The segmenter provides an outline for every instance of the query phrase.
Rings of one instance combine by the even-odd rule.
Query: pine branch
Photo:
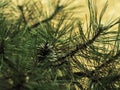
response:
[[[109,60],[97,67],[96,66],[96,70],[100,70],[102,68],[107,66],[111,63],[115,61],[115,60],[119,58],[120,54],[120,50],[116,55],[112,56]]]
[[[28,26],[28,28],[29,30],[37,27],[42,23],[45,23],[53,19],[64,7],[62,6],[56,6],[56,7],[53,13],[47,18],[39,22],[37,22],[31,26]],[[24,15],[23,8],[23,6],[18,6],[19,10],[21,11],[21,15],[23,19],[25,25],[27,25],[28,24],[26,19]]]
[[[24,24],[27,25],[27,21],[24,14],[23,6],[18,6],[19,9],[21,13],[21,15],[23,19]]]
[[[76,49],[72,51],[65,56],[58,59],[59,61],[60,59],[62,64],[57,65],[59,66],[62,65],[65,61],[66,63],[65,58],[66,58],[70,56],[74,56],[78,51],[82,49],[83,51],[85,49],[93,43],[100,35],[104,30],[108,29],[108,27],[106,27],[99,29],[99,30],[95,36],[90,40],[88,42],[81,45],[79,44],[80,45],[76,46]],[[115,60],[119,58],[120,54],[120,50],[117,54],[112,57],[107,61],[99,66],[94,70],[89,72],[90,73],[78,72],[73,74],[79,76],[88,77],[89,78],[90,77],[100,69],[106,66],[111,63]],[[118,21],[114,23],[109,26],[109,28],[110,28],[119,23],[119,21]]]
[[[21,16],[25,25],[28,25],[28,22],[26,19],[25,15],[24,14],[23,6],[18,6],[19,9],[21,13]],[[31,28],[28,26],[27,27],[30,32]]]
[[[120,19],[118,17],[118,20],[116,22],[112,23],[107,26],[106,26],[102,29],[106,30],[111,28],[116,25],[120,23]]]
[[[94,42],[100,35],[104,30],[103,28],[99,28],[98,32],[96,33],[92,39],[87,41],[86,43],[82,44],[80,44],[76,45],[76,48],[70,52],[65,55],[65,56],[58,58],[58,62],[59,61],[62,63],[66,61],[64,60],[70,56],[72,57],[73,56],[80,50],[84,50]]]
[[[38,27],[41,23],[45,23],[53,19],[63,8],[63,6],[57,6],[54,11],[52,15],[51,15],[47,18],[41,21],[36,23],[29,27],[32,29]]]
[[[12,61],[8,59],[4,56],[3,55],[3,59],[5,63],[8,67],[9,68],[10,68],[17,72],[18,71],[16,67],[16,64],[12,62]]]
[[[0,43],[0,54],[4,54],[4,41],[3,39]]]
[[[108,80],[109,78],[111,82],[112,80],[112,82],[120,80],[120,74],[116,74],[118,75],[111,75],[106,77],[102,77],[98,79],[103,81],[107,78]]]
[[[89,77],[93,76],[93,74],[97,73],[100,69],[107,66],[114,61],[119,58],[120,54],[120,50],[118,53],[109,59],[109,60],[97,67],[96,68],[95,70],[89,72],[89,76],[88,74],[84,74],[85,77]],[[78,73],[73,73],[76,75],[81,76],[81,72],[76,72]],[[119,77],[120,79],[120,76]]]
[[[76,76],[83,77],[88,77],[90,76],[83,72],[76,72],[72,74],[75,76],[76,78]],[[64,80],[62,79],[67,80],[72,80],[67,76],[61,76],[56,78],[58,79],[56,80]]]
[[[94,43],[94,42],[100,35],[104,30],[107,30],[111,28],[117,24],[119,24],[120,22],[120,20],[117,21],[107,26],[100,26],[98,27],[98,31],[96,30],[94,31],[97,31],[93,38],[90,40],[89,40],[83,44],[80,44],[76,45],[76,48],[65,55],[65,56],[58,58],[58,61],[62,62],[57,65],[54,66],[60,66],[66,62],[68,61],[64,59],[68,58],[69,56],[73,56],[80,50],[84,50],[88,47],[93,43]],[[50,65],[53,66],[55,65]]]

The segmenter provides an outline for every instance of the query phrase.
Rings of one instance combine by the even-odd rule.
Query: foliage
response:
[[[120,57],[120,48],[119,44],[120,34],[120,25],[119,18],[109,22],[108,24],[103,24],[102,19],[108,5],[107,1],[100,14],[101,15],[97,15],[97,8],[92,0],[88,0],[88,6],[90,17],[89,24],[86,25],[87,28],[84,28],[81,20],[73,17],[75,16],[66,10],[73,12],[77,8],[83,8],[79,6],[73,7],[69,7],[73,2],[72,0],[61,5],[59,0],[53,4],[54,10],[52,14],[46,17],[45,13],[41,10],[42,9],[37,7],[36,3],[31,4],[33,8],[28,7],[28,3],[23,6],[19,5],[16,7],[20,14],[19,18],[15,20],[9,19],[9,17],[4,13],[4,9],[8,7],[9,3],[3,0],[0,4],[0,90],[61,90],[94,90],[120,90],[120,74],[119,70],[120,68],[119,63]],[[36,17],[35,15],[38,10],[37,20],[39,15],[40,16],[38,21],[36,21]],[[113,29],[112,26],[116,26],[118,28]],[[38,4],[42,5],[41,3]]]

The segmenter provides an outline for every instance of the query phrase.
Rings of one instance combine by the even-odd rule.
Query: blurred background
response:
[[[98,14],[100,12],[104,5],[106,1],[108,1],[108,7],[106,13],[104,17],[104,21],[113,19],[119,16],[120,14],[119,15],[120,11],[119,13],[120,9],[120,0],[98,0],[94,0],[96,4],[98,9]],[[87,0],[73,0],[76,1],[72,4],[70,5],[76,5],[74,4],[78,5],[78,4],[82,6],[82,7],[75,11],[77,17],[79,17],[83,19],[84,18],[86,14],[88,14]],[[46,11],[48,15],[49,14],[53,11],[52,5],[50,5],[56,1],[53,0],[41,0],[41,4],[42,3],[44,7],[41,9],[44,9],[45,13]],[[31,2],[35,1],[33,2],[39,2],[39,0],[13,0],[11,1],[15,4],[13,5],[23,5],[24,4],[33,1]],[[69,1],[70,0],[60,0],[61,3],[65,3]]]

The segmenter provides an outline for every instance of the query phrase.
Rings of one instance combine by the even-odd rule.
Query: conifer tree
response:
[[[6,10],[10,10],[11,3],[7,0],[1,0],[0,3],[0,90],[119,90],[120,88],[120,70],[119,72],[120,66],[120,45],[119,47],[120,39],[120,22],[119,17],[105,24],[102,23],[102,19],[108,5],[107,1],[102,10],[98,16],[96,4],[95,6],[93,0],[88,0],[89,19],[87,22],[86,28],[84,28],[82,20],[75,17],[73,12],[77,9],[82,9],[82,7],[78,5],[79,6],[71,6],[75,2],[72,0],[67,0],[62,3],[61,4],[61,0],[57,0],[51,3],[53,9],[49,15],[45,13],[43,9],[44,5],[39,1],[35,2],[31,0],[23,5],[19,5],[12,7],[12,11],[10,12]],[[16,19],[15,13],[10,13],[15,11],[18,15]],[[115,26],[117,28],[112,28]],[[13,16],[13,18],[10,17]]]

